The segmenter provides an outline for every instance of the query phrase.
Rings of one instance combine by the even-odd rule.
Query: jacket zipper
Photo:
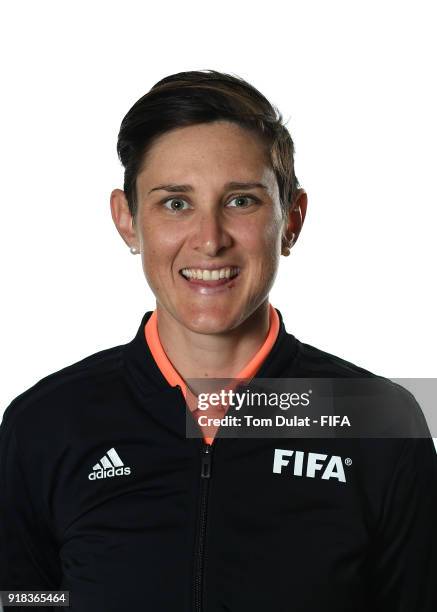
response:
[[[206,443],[202,441],[202,450],[200,475],[201,481],[199,529],[198,533],[196,559],[196,566],[194,582],[194,607],[196,612],[201,612],[202,608],[202,588],[203,578],[204,556],[204,545],[206,529],[207,509],[208,494],[211,475],[212,445]]]

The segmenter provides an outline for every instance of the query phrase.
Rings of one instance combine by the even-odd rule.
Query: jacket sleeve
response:
[[[28,484],[32,478],[31,470],[37,470],[38,466],[23,467],[17,431],[15,414],[7,408],[0,426],[0,590],[57,590],[62,580],[60,562],[56,542],[47,522],[42,500],[30,495]]]
[[[437,612],[437,454],[432,438],[421,410],[413,396],[408,392],[409,399],[414,410],[412,437],[402,440],[401,450],[384,497],[383,511],[377,531],[371,565],[374,612]]]

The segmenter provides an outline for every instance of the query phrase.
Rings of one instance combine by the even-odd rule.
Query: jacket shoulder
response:
[[[298,369],[320,377],[324,376],[329,377],[377,377],[378,375],[356,364],[346,360],[338,356],[306,343],[298,341],[299,349],[297,355],[296,366]]]
[[[372,379],[355,387],[369,393],[380,393],[384,397],[387,404],[394,407],[396,418],[404,424],[404,431],[408,431],[411,438],[418,437],[432,437],[424,413],[412,392],[397,382],[368,370],[352,362],[308,344],[298,341],[299,347],[295,366],[296,376],[320,378]],[[350,380],[353,385],[359,382]]]
[[[96,387],[103,378],[113,377],[122,366],[122,349],[124,345],[119,345],[96,352],[45,376],[14,398],[4,411],[2,419],[2,424],[8,423],[20,417],[22,413],[27,412],[27,407],[35,407],[39,405],[50,406],[66,401]]]

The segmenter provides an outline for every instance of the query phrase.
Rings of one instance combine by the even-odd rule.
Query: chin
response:
[[[192,313],[191,315],[187,313],[181,316],[180,320],[187,328],[196,333],[209,334],[216,334],[226,332],[233,327],[233,322],[230,318],[229,313],[214,313],[209,314],[204,310],[196,314]]]

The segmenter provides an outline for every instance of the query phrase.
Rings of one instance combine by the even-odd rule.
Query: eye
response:
[[[252,196],[244,195],[236,195],[238,196],[234,196],[230,202],[236,201],[238,202],[239,201],[240,203],[236,205],[231,205],[231,207],[242,208],[247,208],[250,204],[245,203],[244,201],[250,200],[254,203],[258,203],[258,199]],[[241,206],[241,201],[243,201],[242,205]]]
[[[164,207],[173,212],[177,212],[181,210],[184,210],[183,205],[183,203],[187,204],[188,203],[184,200],[180,198],[169,198],[163,201]],[[170,207],[166,205],[170,203]]]

